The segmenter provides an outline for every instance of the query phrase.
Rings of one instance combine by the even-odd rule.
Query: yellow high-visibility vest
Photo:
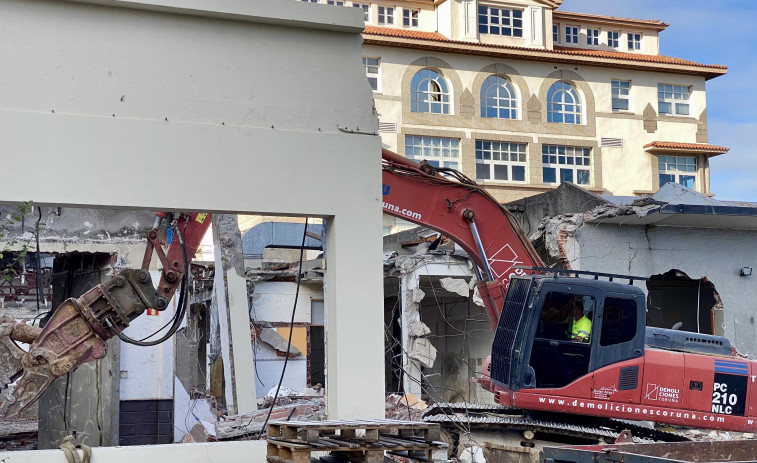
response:
[[[583,339],[587,343],[591,333],[592,322],[585,316],[578,320],[574,320],[572,325],[571,338],[573,340],[578,340],[581,336]]]

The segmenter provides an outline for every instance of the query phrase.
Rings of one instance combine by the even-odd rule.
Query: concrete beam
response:
[[[136,461],[148,462],[157,461],[165,463],[206,463],[210,462],[239,463],[262,462],[266,461],[266,440],[257,441],[234,441],[210,443],[197,443],[115,447],[92,447],[92,461],[106,461],[110,463],[132,463]],[[39,450],[30,451],[3,452],[3,463],[68,463],[64,452],[60,450]]]
[[[211,3],[206,0],[66,0],[75,3],[82,3],[117,8],[124,8],[174,14],[250,22],[255,23],[281,25],[292,27],[359,33],[363,30],[363,13],[360,9],[338,8],[284,0],[251,1],[247,0],[217,0]]]

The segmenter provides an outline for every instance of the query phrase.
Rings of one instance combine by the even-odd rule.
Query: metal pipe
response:
[[[471,219],[470,224],[471,231],[479,254],[482,260],[484,266],[483,269],[485,273],[488,280],[486,281],[495,281],[485,253],[483,247],[475,222]]]
[[[474,262],[473,267],[473,269],[476,277],[478,281],[483,281],[483,276],[480,268]]]

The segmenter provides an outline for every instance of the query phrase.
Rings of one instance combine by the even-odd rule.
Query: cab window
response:
[[[535,338],[565,341],[575,340],[572,332],[572,328],[575,321],[585,317],[589,321],[585,324],[590,326],[594,315],[595,302],[594,297],[569,293],[552,291],[547,294],[540,316]],[[589,341],[589,337],[584,337],[583,341]]]
[[[603,319],[600,337],[600,346],[609,346],[630,341],[635,337],[636,332],[637,312],[636,300],[611,297],[607,297],[604,302]]]

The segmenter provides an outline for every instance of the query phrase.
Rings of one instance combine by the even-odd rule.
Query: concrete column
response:
[[[222,214],[213,216],[213,226],[215,249],[215,276],[214,283],[216,304],[219,314],[222,354],[226,384],[225,394],[228,413],[232,414],[249,412],[257,409],[256,401],[254,371],[254,362],[252,354],[251,336],[246,283],[241,243],[241,236],[236,215],[227,215]]]
[[[404,372],[402,378],[404,392],[420,395],[422,391],[421,384],[422,379],[421,374],[421,365],[418,360],[410,358],[408,355],[412,348],[412,341],[410,335],[410,324],[415,318],[419,318],[419,309],[418,304],[414,300],[414,295],[418,289],[418,281],[416,272],[408,272],[401,280],[401,293],[400,297],[401,305],[402,343]]]
[[[384,345],[382,289],[367,282],[381,281],[383,273],[381,263],[382,247],[380,239],[365,240],[361,232],[367,222],[377,232],[381,226],[381,215],[377,203],[366,210],[372,213],[366,216],[361,210],[344,217],[332,217],[326,221],[326,275],[324,279],[324,292],[327,315],[326,322],[326,344],[327,354],[326,377],[327,411],[328,419],[375,419],[384,417]],[[355,220],[357,214],[363,214],[363,219]]]

